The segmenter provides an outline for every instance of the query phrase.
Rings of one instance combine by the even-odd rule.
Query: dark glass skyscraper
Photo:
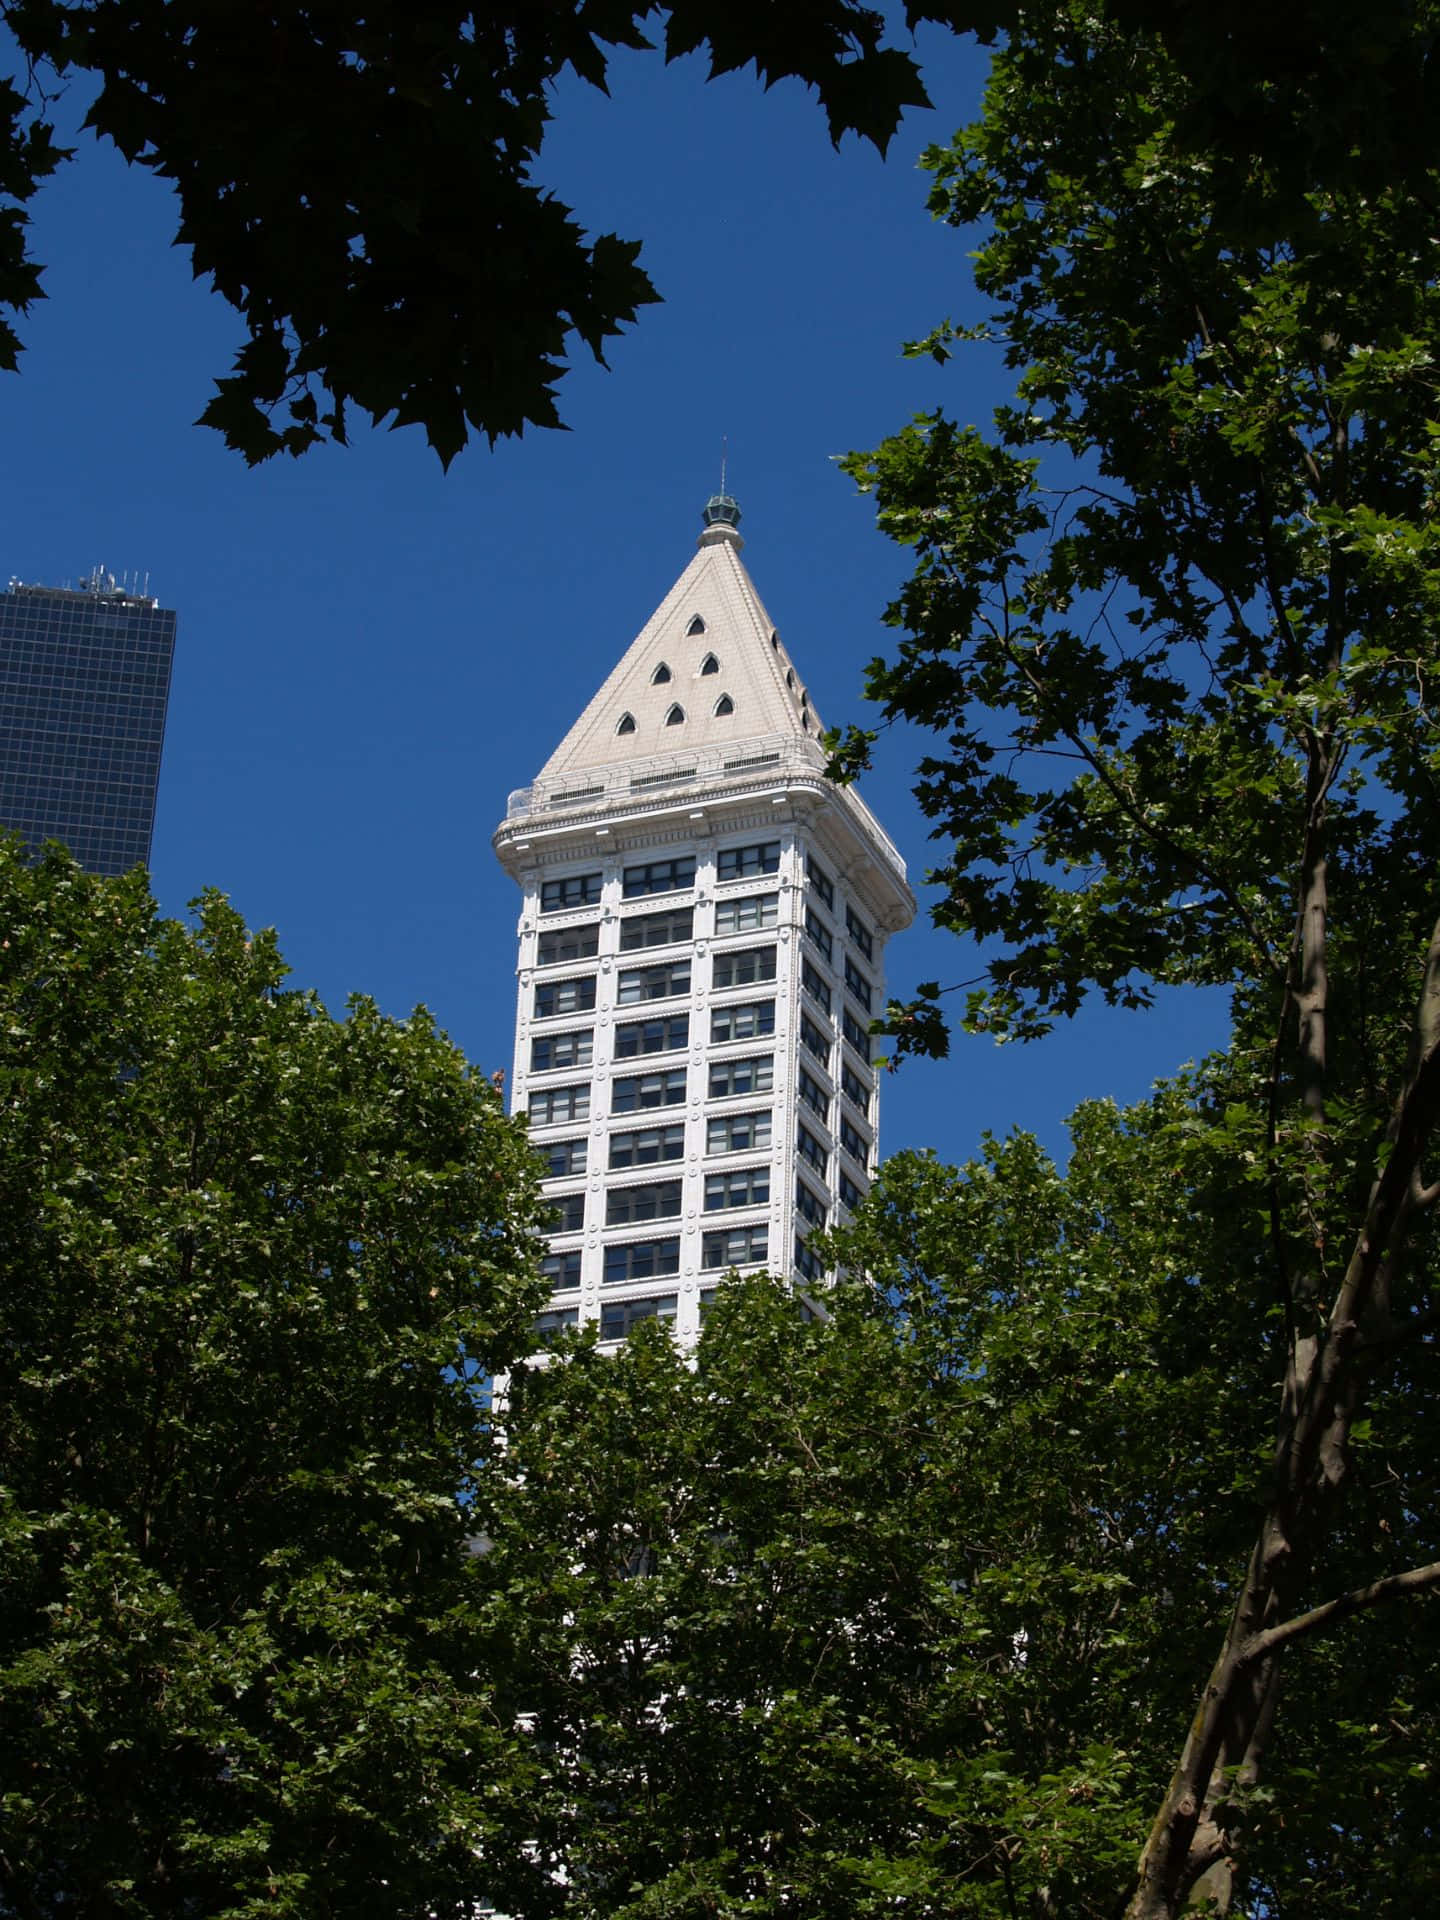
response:
[[[111,576],[98,572],[73,590],[13,583],[0,598],[0,825],[19,833],[33,850],[49,839],[64,841],[82,867],[99,874],[118,874],[149,860],[177,618],[153,599],[119,589]]]

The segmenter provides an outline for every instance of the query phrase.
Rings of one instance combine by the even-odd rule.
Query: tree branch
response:
[[[1253,1636],[1238,1652],[1236,1664],[1242,1667],[1267,1657],[1294,1640],[1324,1629],[1361,1611],[1395,1598],[1426,1590],[1440,1583],[1440,1560],[1396,1575],[1389,1576],[1336,1598]]]

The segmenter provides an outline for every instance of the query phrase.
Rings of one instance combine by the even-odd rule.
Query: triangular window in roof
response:
[[[715,704],[713,711],[716,717],[734,714],[734,701],[727,693],[721,695]]]
[[[617,735],[624,735],[633,734],[636,730],[636,724],[633,714],[626,712],[620,717],[615,730]]]
[[[702,634],[706,631],[706,624],[702,616],[697,613],[692,618],[686,630],[686,636],[690,637]]]
[[[671,671],[666,663],[662,660],[657,666],[652,675],[651,684],[661,684],[668,683],[672,678]]]
[[[666,714],[665,723],[667,727],[683,724],[686,718],[684,710],[678,703],[672,706]]]
[[[700,670],[702,676],[719,673],[719,663],[717,657],[712,653],[707,653],[702,663]]]

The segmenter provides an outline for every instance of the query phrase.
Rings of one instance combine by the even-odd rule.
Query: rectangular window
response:
[[[844,976],[847,989],[852,993],[859,1004],[869,1013],[872,1009],[872,989],[868,980],[847,957],[844,964]]]
[[[603,1281],[609,1285],[658,1276],[672,1275],[678,1272],[680,1240],[676,1237],[628,1242],[605,1247]]]
[[[691,969],[688,957],[683,960],[649,967],[621,971],[618,976],[617,1001],[620,1006],[639,1004],[652,1000],[689,994],[690,989]]]
[[[537,984],[535,992],[534,1013],[535,1018],[548,1018],[579,1011],[593,1011],[596,999],[596,981],[594,975]]]
[[[599,871],[542,882],[540,912],[549,913],[598,904],[601,898],[602,875]]]
[[[842,1060],[841,1073],[841,1083],[844,1094],[859,1110],[864,1118],[869,1118],[870,1088],[848,1064]]]
[[[807,908],[805,915],[805,927],[807,935],[828,963],[833,959],[833,936],[822,919],[813,909]]]
[[[647,1319],[655,1319],[663,1324],[675,1320],[678,1295],[670,1294],[651,1298],[616,1302],[610,1301],[602,1302],[600,1336],[603,1341],[624,1339],[637,1326]]]
[[[620,951],[625,952],[690,941],[693,935],[693,908],[686,908],[625,917],[620,922]]]
[[[565,1177],[583,1173],[587,1170],[588,1150],[588,1139],[582,1136],[548,1143],[540,1149],[545,1165],[547,1178]]]
[[[715,909],[715,935],[759,930],[775,926],[778,920],[778,893],[733,898],[718,902]]]
[[[717,1154],[744,1151],[769,1147],[772,1139],[772,1116],[769,1110],[729,1115],[708,1120],[706,1153]]]
[[[872,936],[848,904],[845,913],[846,928],[850,939],[868,960],[873,959],[873,945]]]
[[[614,1055],[616,1059],[682,1049],[688,1045],[689,1029],[689,1014],[683,1013],[637,1022],[623,1023],[616,1027]]]
[[[607,1194],[606,1226],[638,1223],[658,1219],[678,1218],[681,1211],[682,1182],[677,1180],[659,1183],[616,1189]]]
[[[720,1098],[769,1092],[773,1087],[773,1055],[765,1055],[737,1059],[711,1065],[709,1081],[709,1098]]]
[[[770,1171],[767,1165],[731,1172],[708,1175],[705,1184],[704,1211],[710,1212],[768,1203],[770,1195]]]
[[[802,1216],[813,1224],[823,1227],[826,1220],[827,1208],[824,1202],[802,1180],[796,1180],[795,1201],[797,1210]]]
[[[721,849],[717,857],[717,879],[722,882],[746,877],[779,872],[781,845],[779,839],[759,844]]]
[[[582,1231],[584,1224],[585,1196],[583,1192],[551,1196],[553,1211],[549,1230],[554,1233]]]
[[[809,1248],[801,1237],[797,1235],[794,1244],[794,1264],[799,1273],[808,1280],[817,1281],[822,1278],[824,1269],[820,1260]]]
[[[843,1009],[842,1014],[842,1028],[846,1041],[855,1048],[865,1062],[869,1062],[871,1058],[871,1040],[867,1029],[854,1019],[848,1009]]]
[[[807,875],[810,887],[827,908],[833,910],[834,900],[834,892],[832,882],[818,863],[812,858],[807,858]]]
[[[817,1171],[823,1180],[828,1178],[828,1151],[803,1124],[798,1124],[797,1149],[799,1156]]]
[[[543,967],[593,957],[598,953],[599,922],[594,922],[570,928],[542,931],[538,936],[537,965]]]
[[[805,989],[828,1015],[832,1009],[832,1000],[830,987],[808,959],[802,963],[802,983]]]
[[[867,1163],[869,1148],[868,1142],[850,1122],[842,1116],[840,1132],[841,1144],[857,1163],[864,1167]]]
[[[625,868],[623,875],[623,898],[628,899],[694,887],[696,864],[694,856],[665,859]]]
[[[764,1224],[721,1231],[710,1232],[702,1235],[702,1270],[716,1270],[765,1261],[768,1256],[768,1230]]]
[[[831,1052],[831,1040],[829,1034],[821,1031],[807,1016],[801,1015],[800,1043],[828,1070]]]
[[[713,1045],[771,1036],[775,1029],[775,1001],[768,1001],[737,1004],[713,1010],[710,1037]]]
[[[541,1272],[555,1291],[580,1286],[581,1253],[578,1248],[566,1252],[547,1255],[541,1260]]]
[[[534,1336],[543,1344],[547,1342],[566,1329],[578,1326],[579,1307],[571,1307],[551,1309],[537,1315],[533,1323]]]
[[[856,1209],[864,1197],[864,1191],[842,1169],[839,1180],[839,1193],[842,1204],[851,1211]]]
[[[686,1070],[682,1068],[663,1072],[618,1078],[613,1082],[611,1112],[618,1114],[682,1104],[686,1096]]]
[[[660,1163],[681,1159],[684,1152],[684,1125],[672,1125],[615,1133],[609,1141],[609,1168],[615,1170]]]
[[[533,1073],[591,1065],[593,1058],[593,1028],[539,1035],[532,1039],[530,1068]]]
[[[590,1087],[587,1083],[532,1092],[529,1097],[528,1110],[532,1125],[545,1125],[588,1118],[590,1109]]]
[[[827,1126],[829,1121],[829,1097],[823,1088],[803,1069],[799,1070],[797,1084],[797,1097],[801,1102],[809,1107]]]
[[[712,984],[716,990],[748,985],[775,979],[777,970],[776,950],[773,946],[716,953],[713,961]]]

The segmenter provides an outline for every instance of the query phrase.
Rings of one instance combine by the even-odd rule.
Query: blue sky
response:
[[[610,99],[577,84],[560,93],[539,175],[592,229],[645,239],[644,262],[666,299],[613,348],[609,372],[580,359],[561,390],[569,430],[466,451],[444,475],[417,432],[359,432],[353,446],[251,471],[194,421],[240,338],[234,316],[189,273],[165,187],[83,136],[80,154],[34,202],[34,243],[50,297],[30,314],[20,376],[0,376],[8,476],[0,570],[55,584],[98,565],[141,572],[181,621],[152,871],[161,906],[176,914],[205,885],[224,889],[253,923],[277,925],[295,977],[335,1006],[360,989],[397,1014],[421,1000],[485,1070],[510,1064],[516,898],[488,845],[511,789],[526,784],[689,557],[726,436],[751,573],[828,722],[863,718],[862,667],[887,641],[878,617],[905,570],[833,457],[874,443],[917,412],[939,405],[963,419],[983,418],[997,396],[982,348],[943,369],[901,357],[901,342],[973,307],[964,237],[929,221],[917,154],[970,115],[983,80],[983,53],[938,34],[920,47],[937,111],[910,115],[885,161],[854,141],[832,152],[816,105],[793,84],[765,93],[743,75],[705,85],[700,62],[618,59]],[[1148,1016],[1093,1012],[1028,1050],[958,1036],[948,1064],[910,1063],[886,1085],[881,1146],[932,1145],[952,1160],[972,1153],[982,1131],[1027,1126],[1060,1149],[1063,1115],[1086,1094],[1138,1098],[1152,1079],[1222,1038],[1215,998],[1173,995]],[[924,743],[890,735],[865,794],[907,857],[923,903],[927,844],[907,776]],[[891,989],[973,972],[973,959],[925,925],[890,948]]]

